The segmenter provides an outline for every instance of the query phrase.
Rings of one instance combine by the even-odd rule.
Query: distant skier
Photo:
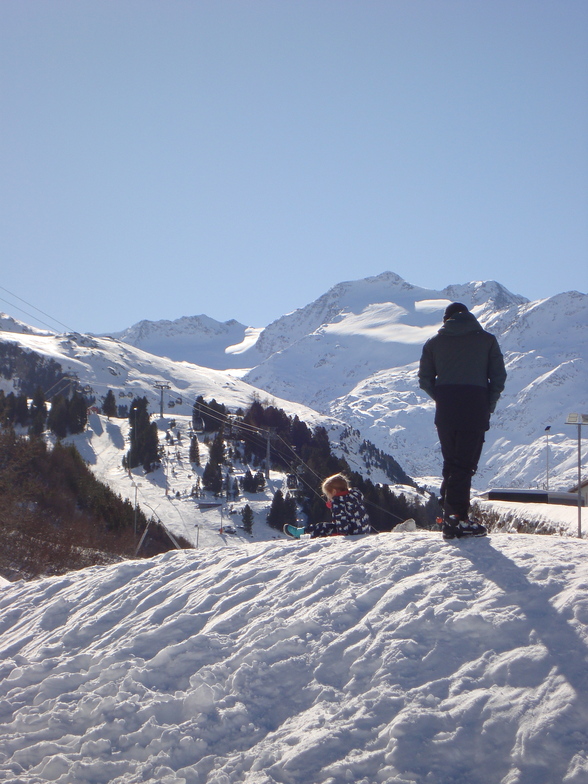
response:
[[[472,476],[476,473],[491,415],[505,386],[506,374],[503,357],[496,337],[483,329],[477,320],[464,304],[455,301],[446,308],[442,328],[424,344],[420,361],[419,385],[436,403],[435,421],[443,457],[441,500],[444,511],[443,522],[443,536],[447,539],[486,535],[486,528],[469,518],[471,484]]]
[[[327,506],[331,512],[331,521],[318,523],[305,529],[289,525],[284,526],[284,532],[298,539],[302,534],[309,534],[312,538],[339,535],[354,535],[370,533],[371,527],[365,507],[362,493],[355,488],[350,487],[349,480],[342,474],[336,474],[325,479],[322,485],[322,490],[327,499]]]

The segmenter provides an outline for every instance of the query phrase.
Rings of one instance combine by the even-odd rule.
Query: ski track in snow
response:
[[[0,587],[0,781],[13,783],[132,784],[139,782],[170,784],[321,784],[414,782],[420,784],[583,784],[588,781],[588,566],[586,542],[562,538],[502,534],[475,541],[443,542],[437,533],[422,532],[347,539],[261,542],[242,547],[186,551]]]

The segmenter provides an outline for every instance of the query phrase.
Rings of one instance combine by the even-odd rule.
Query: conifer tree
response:
[[[47,419],[47,427],[59,438],[65,438],[68,433],[69,412],[66,398],[60,394],[56,394],[51,401],[51,407]]]
[[[154,422],[149,424],[148,428],[145,433],[144,442],[144,448],[142,464],[146,472],[152,471],[156,466],[160,464],[160,453],[158,431],[156,423]]]
[[[197,466],[200,466],[200,460],[199,445],[197,436],[195,434],[191,436],[189,454],[189,458],[190,462]]]
[[[225,462],[225,449],[222,428],[216,434],[209,448],[209,460],[219,465]]]
[[[202,416],[201,403],[203,399],[201,395],[196,401],[193,406],[192,413],[192,426],[195,431],[201,432],[204,428],[204,421]]]
[[[74,391],[71,399],[68,403],[68,429],[70,433],[75,434],[83,432],[87,423],[87,406],[85,398],[81,393]]]
[[[232,499],[236,501],[239,497],[239,484],[236,478],[233,478],[232,483],[231,491]]]
[[[14,420],[15,424],[23,426],[27,425],[29,421],[29,414],[28,401],[26,395],[21,394],[15,397]]]
[[[257,491],[257,484],[250,470],[251,469],[247,469],[241,481],[241,485],[243,492],[253,493]]]
[[[112,417],[116,417],[118,412],[116,399],[112,390],[110,388],[104,398],[103,397],[102,413],[110,419]]]
[[[285,503],[283,494],[281,490],[277,490],[273,498],[269,513],[268,512],[267,520],[268,524],[274,529],[281,530],[284,524],[284,511]]]
[[[146,472],[150,472],[160,462],[160,455],[157,425],[150,422],[147,397],[135,398],[132,402],[129,414],[130,430],[130,448],[125,459],[125,467],[132,468],[142,464]]]
[[[246,504],[242,511],[242,519],[243,527],[246,533],[252,534],[253,521],[254,519],[253,513],[249,504]]]
[[[44,430],[47,417],[47,407],[44,393],[41,387],[37,387],[31,403],[29,414],[30,418],[30,434],[40,436]]]
[[[211,461],[208,461],[203,471],[202,482],[203,489],[211,492],[215,495],[221,494],[223,482],[221,469],[219,465]]]

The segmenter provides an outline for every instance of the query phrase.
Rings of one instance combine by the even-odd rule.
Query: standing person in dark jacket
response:
[[[504,388],[506,375],[503,357],[496,337],[485,331],[464,304],[455,301],[446,308],[443,325],[436,335],[425,343],[420,361],[419,385],[436,403],[435,424],[437,428],[443,459],[441,498],[444,511],[443,536],[448,539],[465,536],[483,536],[487,533],[483,525],[469,519],[471,480],[477,469],[485,437],[490,424],[490,417]]]

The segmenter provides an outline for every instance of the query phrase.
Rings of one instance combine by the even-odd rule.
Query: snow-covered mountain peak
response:
[[[358,280],[339,283],[311,303],[274,321],[263,330],[256,345],[257,352],[265,357],[269,357],[295,343],[302,338],[315,332],[325,325],[331,325],[344,320],[350,315],[358,316],[377,305],[391,305],[391,311],[398,316],[398,307],[414,311],[414,301],[428,297],[428,290],[418,288],[408,283],[395,273],[387,271],[379,275]]]
[[[451,285],[445,288],[443,292],[450,301],[462,301],[471,309],[480,314],[484,314],[490,311],[504,310],[516,306],[522,305],[529,302],[527,298],[512,293],[497,281],[491,280],[489,281],[476,281],[465,284]]]
[[[320,410],[327,410],[331,401],[351,391],[359,381],[385,369],[408,365],[418,360],[422,344],[437,331],[442,322],[443,312],[451,301],[459,299],[483,318],[497,312],[496,302],[506,306],[519,306],[528,300],[511,293],[495,281],[490,281],[450,286],[442,291],[422,288],[408,283],[395,273],[387,272],[377,276],[339,284],[309,305],[270,324],[262,333],[255,349],[267,358],[246,376],[250,383],[286,397],[293,396]]]
[[[370,328],[370,336],[376,340],[383,339],[387,342],[403,342],[412,330],[407,329],[403,337],[394,326],[401,322],[410,327],[428,328],[430,334],[432,326],[441,324],[444,309],[451,301],[462,300],[468,307],[477,309],[482,319],[488,313],[529,302],[526,298],[513,294],[496,281],[488,281],[449,286],[442,291],[427,289],[410,284],[394,272],[387,271],[378,275],[359,280],[340,283],[310,304],[278,319],[263,330],[256,345],[256,351],[266,358],[287,348],[306,336],[318,331],[336,331],[335,324],[347,321],[344,331],[350,331],[356,323],[363,334]],[[415,334],[406,341],[412,343],[427,338],[429,334]],[[392,336],[386,336],[386,324],[391,327]],[[367,326],[374,316],[373,327]]]
[[[3,312],[0,312],[0,331],[22,334],[34,334],[41,335],[54,334],[46,329],[46,331],[35,328]]]
[[[181,335],[189,335],[196,339],[200,339],[218,335],[224,335],[237,328],[246,329],[234,319],[224,322],[220,322],[203,314],[191,316],[186,316],[173,320],[161,320],[155,321],[143,320],[120,332],[111,334],[115,338],[139,347],[139,343],[159,337],[171,337]]]
[[[182,317],[172,321],[168,320],[153,321],[143,320],[121,332],[113,333],[113,337],[123,342],[157,355],[165,356],[176,361],[186,361],[203,366],[224,370],[233,367],[247,367],[238,360],[241,352],[235,349],[242,344],[250,347],[254,345],[257,332],[232,319],[222,323],[203,314],[197,316]]]
[[[145,360],[125,355],[124,343],[117,343],[120,360],[113,356],[103,363],[104,380],[80,368],[79,377],[95,388],[96,382],[112,384],[112,377],[133,382],[130,386],[143,388],[140,371],[126,368],[138,362],[151,387],[161,356],[216,370],[242,369],[236,376],[268,394],[309,407],[357,429],[385,453],[392,454],[411,476],[425,480],[439,473],[440,463],[433,420],[433,403],[418,387],[417,370],[422,344],[441,326],[445,306],[452,301],[463,301],[489,331],[497,336],[508,366],[507,385],[492,422],[476,482],[480,490],[494,483],[538,486],[545,481],[546,460],[543,442],[545,425],[552,426],[552,448],[558,447],[560,459],[550,462],[551,482],[561,490],[574,481],[575,469],[568,456],[575,454],[572,435],[564,427],[556,434],[557,423],[563,423],[569,411],[588,411],[587,363],[584,348],[588,339],[588,295],[571,290],[533,303],[492,280],[450,285],[440,291],[414,286],[391,271],[376,276],[339,283],[311,303],[272,322],[263,330],[246,327],[234,320],[222,323],[203,315],[162,322],[142,322],[120,334],[121,339],[150,353]],[[68,372],[76,372],[76,360],[95,351],[85,338],[67,335],[58,353],[70,357]],[[184,368],[176,366],[162,374],[166,379],[183,378]],[[42,337],[24,335],[21,342],[28,341],[33,351]],[[129,393],[122,387],[117,394]]]

